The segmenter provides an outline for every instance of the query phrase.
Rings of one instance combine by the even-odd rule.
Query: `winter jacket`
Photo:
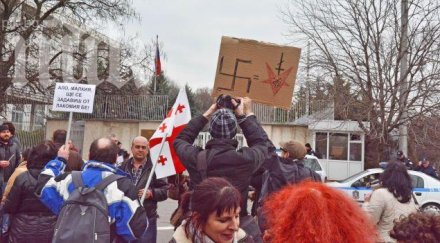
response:
[[[259,168],[266,158],[268,150],[266,144],[268,137],[253,114],[241,122],[240,126],[247,141],[248,147],[244,147],[237,151],[238,141],[231,139],[218,139],[214,138],[206,144],[207,155],[207,177],[222,177],[226,179],[240,191],[243,199],[247,198],[248,189],[252,175]],[[208,119],[203,116],[200,116],[192,119],[176,138],[174,142],[174,149],[190,175],[190,189],[201,182],[202,178],[197,169],[198,154],[203,150],[192,145],[199,133],[207,123]],[[247,215],[247,200],[243,200],[241,216]]]
[[[82,179],[85,186],[90,187],[98,185],[104,178],[111,174],[115,174],[127,176],[108,185],[104,192],[108,205],[109,221],[115,223],[111,225],[111,239],[116,238],[115,234],[122,237],[127,241],[134,240],[143,234],[148,224],[148,222],[144,208],[140,205],[135,187],[132,184],[127,174],[108,163],[94,161],[90,161],[84,165],[82,173]],[[36,189],[36,193],[40,196],[40,200],[54,213],[58,215],[63,207],[65,201],[70,195],[74,189],[71,173],[64,173],[66,160],[58,157],[56,159],[48,162],[39,177]]]
[[[38,176],[41,170],[37,169],[30,169],[17,176],[11,189],[4,206],[5,212],[11,214],[11,222],[9,238],[9,242],[51,242],[55,225],[57,218],[48,208],[41,203],[39,199],[34,193]]]
[[[187,236],[184,229],[185,225],[185,223],[182,224],[182,225],[178,227],[174,233],[172,238],[169,243],[202,243],[200,242],[209,243],[215,243],[210,238],[205,235],[203,235],[204,240],[198,238],[194,241],[193,241],[191,236]],[[237,235],[237,241],[233,241],[233,242],[242,243],[252,243],[254,242],[251,237],[247,236],[246,232],[241,229],[239,229],[236,235]]]
[[[267,170],[263,173],[262,180],[262,187],[260,195],[259,201],[263,200],[272,193],[277,191],[286,185],[291,184],[295,184],[307,179],[309,179],[317,182],[321,182],[321,177],[316,172],[309,168],[304,166],[304,160],[293,160],[289,158],[283,158],[278,156],[274,153],[273,155],[266,160],[263,167]]]
[[[267,158],[263,166],[266,170],[263,174],[261,179],[262,181],[261,191],[259,192],[257,214],[258,221],[261,232],[263,232],[267,229],[266,222],[266,218],[264,210],[262,208],[264,201],[270,194],[278,191],[288,184],[295,184],[307,179],[318,182],[321,182],[321,176],[309,168],[304,166],[304,160],[293,160],[289,158],[284,158],[280,157],[274,152]]]
[[[402,203],[397,200],[391,192],[389,192],[387,188],[380,188],[373,191],[369,202],[365,202],[363,205],[364,210],[368,213],[376,226],[379,234],[383,242],[397,242],[389,236],[389,231],[393,228],[394,224],[394,220],[399,219],[408,215],[413,212],[417,212],[417,207],[412,197],[408,203]]]
[[[14,183],[16,178],[22,173],[28,170],[27,167],[27,163],[26,161],[22,161],[19,165],[14,171],[7,182],[7,184],[3,193],[2,201],[0,202],[4,203]]]
[[[143,206],[149,218],[154,217],[158,217],[157,212],[157,202],[167,200],[167,195],[168,183],[163,179],[157,179],[154,173],[149,189],[152,191],[153,197],[152,199],[144,199]],[[145,188],[148,178],[152,168],[151,158],[147,155],[147,160],[145,166],[146,166],[143,170],[139,180],[135,186],[137,191]],[[132,164],[133,158],[131,158],[123,163],[119,168],[128,174],[132,176],[132,168],[133,168]]]
[[[17,144],[18,149],[21,151],[22,151],[22,147],[21,143],[17,137],[17,135],[16,137],[15,135],[11,137],[12,142],[16,144]]]
[[[438,176],[436,171],[430,164],[428,167],[418,166],[415,170],[419,171],[428,175],[430,175],[430,176],[438,179]]]
[[[413,162],[409,159],[405,157],[397,160],[401,161],[400,162],[404,163],[406,167],[408,170],[412,170],[414,166]]]
[[[0,160],[7,160],[12,159],[10,160],[10,164],[8,167],[0,169],[0,183],[6,183],[9,179],[15,169],[19,164],[20,163],[21,155],[20,149],[19,149],[17,144],[15,143],[10,139],[6,144],[2,142],[0,142]]]

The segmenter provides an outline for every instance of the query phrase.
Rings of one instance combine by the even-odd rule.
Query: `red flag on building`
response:
[[[159,48],[158,41],[157,39],[156,44],[156,48],[155,65],[155,75],[158,76],[161,74],[161,68],[160,53]],[[158,40],[158,36],[157,38]]]
[[[172,108],[168,113],[166,117],[155,132],[149,142],[151,160],[158,163],[155,172],[157,178],[167,177],[178,173],[182,173],[185,169],[176,153],[174,149],[173,143],[176,137],[191,119],[191,114],[188,100],[186,92],[184,88],[182,88],[179,93],[175,102]],[[161,142],[164,134],[167,134],[166,140],[160,155],[159,153]],[[154,161],[157,157],[158,161]]]

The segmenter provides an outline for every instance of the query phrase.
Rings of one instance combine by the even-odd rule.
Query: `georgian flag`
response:
[[[191,119],[191,114],[188,100],[186,92],[184,88],[182,88],[179,93],[175,102],[171,110],[168,112],[166,117],[155,132],[149,142],[150,152],[150,157],[152,162],[158,162],[155,171],[157,178],[167,177],[178,173],[182,173],[185,169],[175,152],[173,144],[175,138]],[[167,135],[163,148],[159,155],[159,151],[164,134]],[[158,161],[154,161],[157,157]]]

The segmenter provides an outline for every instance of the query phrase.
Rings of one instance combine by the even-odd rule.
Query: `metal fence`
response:
[[[10,121],[16,126],[16,135],[22,144],[23,149],[29,148],[45,139],[46,123],[47,119],[68,119],[69,113],[52,111],[52,100],[44,96],[39,96],[24,92],[20,93],[13,89],[8,95],[5,103],[1,104],[0,120],[5,120]],[[79,121],[87,120],[91,119],[119,121],[123,120],[138,121],[160,121],[165,118],[168,107],[168,97],[164,95],[96,95],[94,101],[94,108],[92,114],[82,113],[74,113],[74,120]],[[76,139],[76,144],[81,145],[82,143],[80,132],[83,132],[84,123],[72,127],[72,140]],[[77,128],[78,136],[74,135]]]
[[[45,130],[43,129],[38,129],[40,130],[28,131],[16,131],[16,135],[20,142],[22,147],[22,151],[33,146],[37,144],[45,139]]]
[[[307,116],[312,116],[318,113],[333,107],[333,101],[325,100],[319,100],[315,101],[312,101],[308,103],[304,102],[300,102],[294,103],[290,109],[286,110],[279,108],[262,104],[256,103],[253,104],[253,111],[260,121],[262,123],[270,124],[275,123],[292,123],[296,121],[300,118]]]

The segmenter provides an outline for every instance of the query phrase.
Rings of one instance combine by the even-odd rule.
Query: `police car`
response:
[[[408,172],[412,179],[413,191],[415,197],[422,210],[433,212],[440,213],[440,181],[426,174],[416,171],[409,170]],[[384,170],[380,168],[376,168],[372,169],[369,169],[356,174],[342,181],[330,182],[326,185],[340,189],[347,193],[351,197],[360,203],[363,203],[365,195],[371,192],[373,187],[379,183],[379,176]]]
[[[304,162],[304,166],[305,166],[311,169],[321,176],[322,183],[327,181],[327,178],[325,170],[324,170],[322,165],[317,157],[312,155],[306,155]]]

